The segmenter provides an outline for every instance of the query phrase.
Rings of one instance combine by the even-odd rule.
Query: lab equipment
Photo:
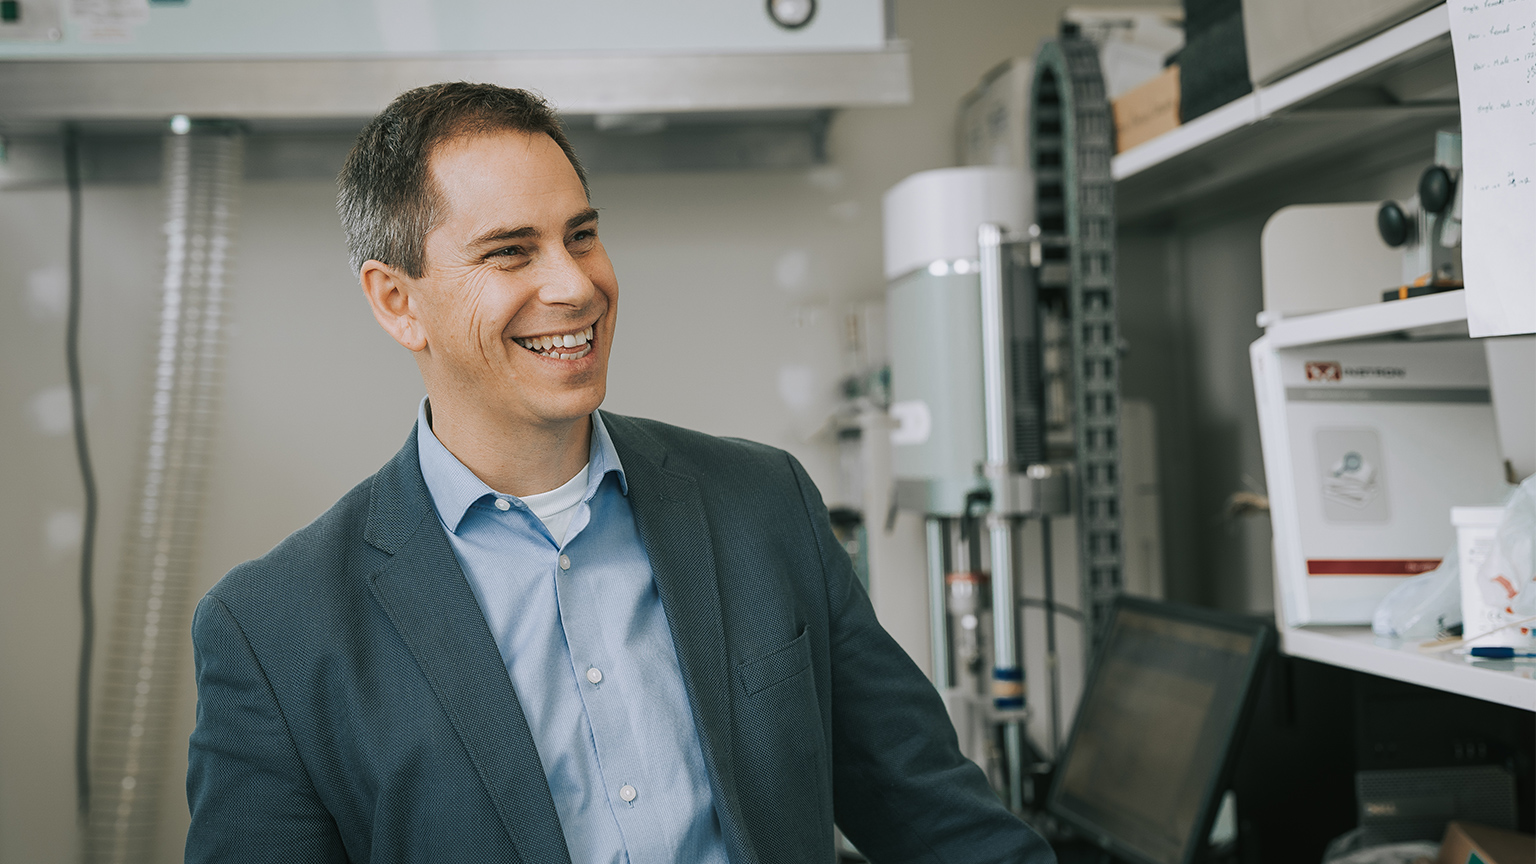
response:
[[[1463,287],[1458,254],[1461,242],[1461,137],[1458,131],[1442,130],[1436,135],[1435,162],[1422,173],[1416,194],[1406,205],[1387,200],[1378,208],[1377,225],[1381,239],[1390,247],[1403,249],[1401,285],[1382,292],[1382,300],[1396,300]]]
[[[1065,751],[1058,765],[1048,809],[1115,856],[1141,864],[1187,864],[1203,855],[1232,773],[1235,747],[1253,701],[1262,664],[1275,639],[1271,627],[1262,621],[1123,596],[1116,601]]]
[[[1383,597],[1404,579],[1435,569],[1455,537],[1445,515],[1452,506],[1497,502],[1506,494],[1484,348],[1474,341],[1430,339],[1279,347],[1267,336],[1250,348],[1274,537],[1277,597],[1288,625],[1369,623]]]
[[[922,512],[927,520],[931,644],[935,685],[943,692],[968,753],[986,767],[1015,810],[1038,805],[1025,767],[1052,759],[1074,710],[1085,660],[1122,585],[1119,344],[1115,309],[1113,183],[1107,171],[1113,132],[1095,47],[1068,34],[1045,44],[1032,64],[1006,63],[967,99],[960,125],[967,155],[1011,164],[945,169],[916,174],[887,192],[885,229],[894,430],[891,436],[897,507]],[[1037,669],[1045,687],[1032,693],[1026,686],[1026,667]],[[1057,586],[1058,556],[1074,581]],[[1034,615],[1031,633],[1019,632],[1026,615]],[[1027,132],[1028,153],[1019,153],[1020,132]]]
[[[1424,767],[1393,769],[1365,769],[1357,772],[1355,785],[1360,827],[1371,829],[1376,837],[1386,842],[1439,839],[1451,820],[1462,819],[1506,829],[1516,829],[1518,822],[1515,778],[1505,766],[1488,764],[1445,767]]]

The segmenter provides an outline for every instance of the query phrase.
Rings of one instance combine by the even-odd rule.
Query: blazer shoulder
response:
[[[670,465],[674,459],[706,473],[723,469],[767,472],[766,476],[784,475],[787,479],[797,462],[791,454],[780,448],[741,438],[716,436],[650,419],[604,413],[603,417],[611,432],[629,444],[636,435],[647,437],[658,451],[665,454]]]
[[[312,598],[317,589],[324,590],[328,584],[332,586],[345,574],[368,564],[358,560],[358,556],[373,552],[381,558],[386,557],[366,545],[363,537],[369,514],[372,491],[378,478],[376,474],[358,484],[311,523],[291,534],[265,554],[234,567],[214,585],[207,595],[233,609],[293,604],[301,594]]]

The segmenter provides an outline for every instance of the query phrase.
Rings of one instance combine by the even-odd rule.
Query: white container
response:
[[[1494,547],[1496,532],[1504,513],[1503,506],[1480,506],[1476,507],[1452,507],[1451,520],[1456,530],[1461,593],[1464,635],[1470,638],[1488,632],[1516,619],[1503,608],[1488,602],[1478,581],[1485,561]],[[1533,644],[1532,637],[1522,634],[1521,628],[1509,628],[1469,641],[1468,645],[1525,647]]]

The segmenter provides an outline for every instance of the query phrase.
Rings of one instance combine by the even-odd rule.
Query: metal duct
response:
[[[167,197],[165,270],[148,430],[123,553],[97,717],[87,855],[89,862],[146,862],[152,860],[167,764],[166,749],[176,708],[180,666],[188,637],[193,582],[209,467],[209,453],[221,404],[227,274],[243,151],[239,131],[227,126],[191,124],[182,119],[181,132],[165,138],[163,174]]]

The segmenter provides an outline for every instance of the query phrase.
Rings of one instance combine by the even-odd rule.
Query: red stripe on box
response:
[[[1433,570],[1440,565],[1442,559],[1308,559],[1307,566],[1308,576],[1411,576]]]

